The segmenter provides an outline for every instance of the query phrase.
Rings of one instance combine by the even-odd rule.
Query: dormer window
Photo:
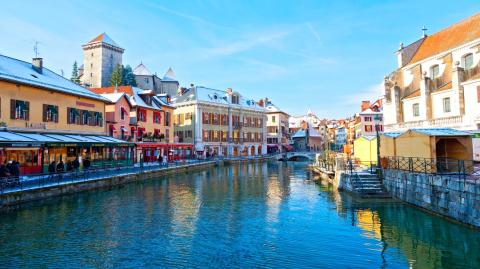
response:
[[[431,78],[434,79],[438,77],[439,77],[440,72],[439,71],[439,65],[435,65],[431,67],[430,70]]]
[[[239,102],[239,96],[237,95],[232,95],[232,104],[238,104]]]
[[[462,58],[462,64],[464,69],[467,70],[472,68],[473,66],[473,55],[474,54],[470,53],[466,55]]]

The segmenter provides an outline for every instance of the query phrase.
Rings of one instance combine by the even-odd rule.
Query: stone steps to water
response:
[[[352,183],[353,191],[363,198],[390,198],[391,196],[385,190],[381,181],[377,175],[364,173],[360,173],[353,177],[351,183]]]

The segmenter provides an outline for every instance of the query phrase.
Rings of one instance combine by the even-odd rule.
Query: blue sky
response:
[[[423,24],[432,33],[473,14],[480,11],[480,1],[265,1],[97,1],[4,1],[0,10],[0,54],[29,61],[33,55],[33,43],[38,40],[40,56],[44,58],[46,67],[60,73],[62,69],[69,78],[73,61],[82,62],[81,46],[104,31],[124,49],[124,63],[134,67],[142,61],[150,70],[163,75],[171,65],[182,85],[194,84],[221,89],[231,87],[245,95],[255,99],[267,97],[293,116],[303,114],[310,108],[321,117],[337,118],[350,116],[358,110],[362,99],[374,99],[380,96],[379,86],[384,76],[390,73],[396,66],[395,52],[400,42],[411,43],[420,37]]]

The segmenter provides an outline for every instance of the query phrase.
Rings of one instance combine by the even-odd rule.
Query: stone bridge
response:
[[[278,159],[281,159],[289,161],[301,160],[314,161],[316,152],[289,152],[285,153],[280,153]]]

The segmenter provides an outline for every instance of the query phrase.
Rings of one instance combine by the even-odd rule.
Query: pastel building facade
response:
[[[267,153],[266,133],[266,111],[253,100],[244,97],[231,89],[223,90],[217,90],[199,86],[188,88],[182,88],[178,95],[172,97],[172,103],[175,107],[175,137],[180,141],[187,143],[194,143],[196,154],[200,156],[253,156],[262,155]]]

